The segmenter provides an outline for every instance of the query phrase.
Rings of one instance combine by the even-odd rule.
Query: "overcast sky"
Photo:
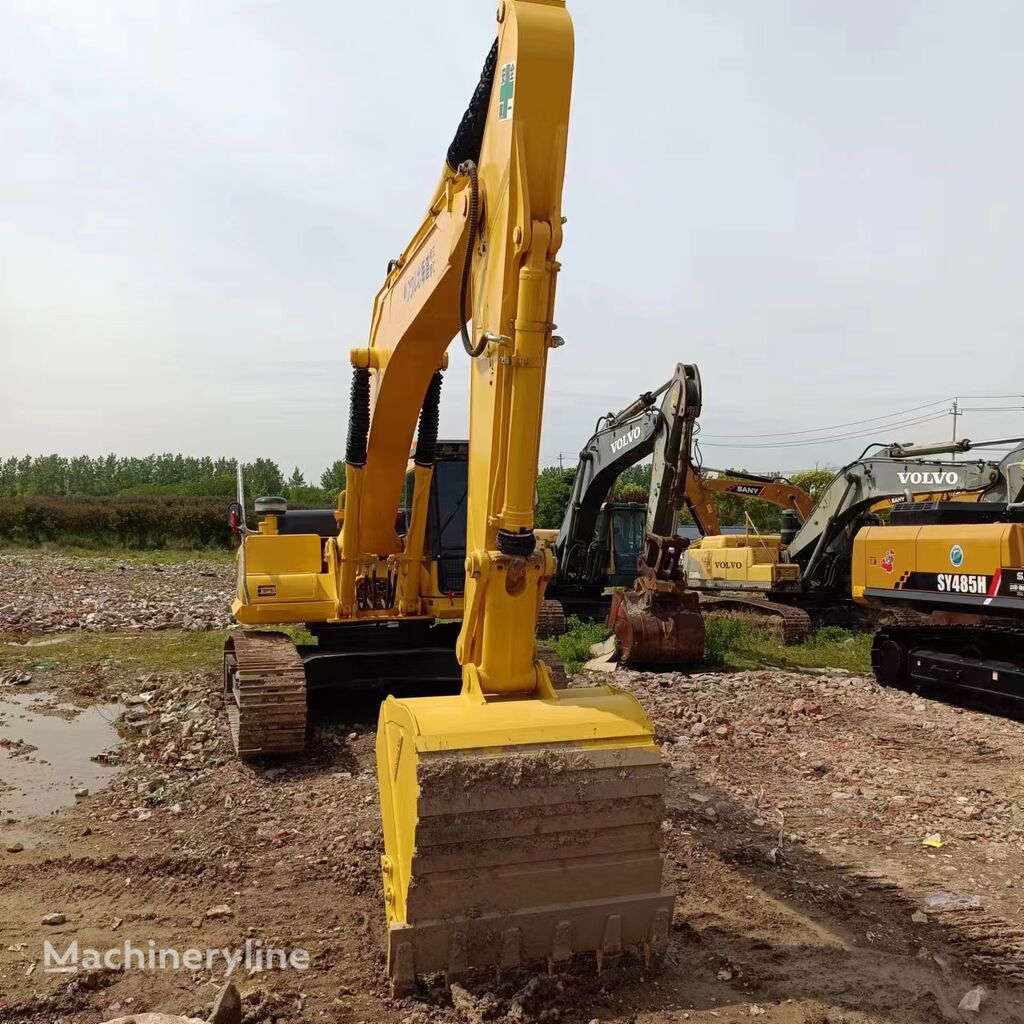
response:
[[[912,414],[824,433],[847,435],[879,425],[879,440],[948,437],[947,398],[1024,393],[1024,135],[1022,128],[1024,5],[1015,2],[704,0],[576,0],[577,58],[564,206],[568,219],[556,315],[568,345],[552,354],[541,462],[579,451],[597,415],[660,383],[678,360],[699,363],[705,387],[704,460],[711,465],[790,469],[854,459],[866,439],[789,445],[822,437],[821,428],[935,404]],[[344,452],[350,348],[365,343],[373,297],[387,265],[417,227],[449,141],[493,36],[494,0],[359,4],[322,0],[0,0],[0,454],[176,451],[272,458],[313,475]],[[965,398],[961,437],[1024,433],[1023,400]],[[443,400],[442,433],[463,437],[467,428],[466,359],[456,344]]]

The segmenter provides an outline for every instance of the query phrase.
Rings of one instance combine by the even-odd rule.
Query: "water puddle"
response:
[[[14,832],[7,820],[44,817],[74,803],[76,790],[87,788],[92,793],[103,787],[118,771],[118,767],[97,763],[90,758],[120,743],[114,722],[124,708],[117,704],[95,706],[82,710],[69,705],[49,704],[42,709],[37,705],[43,694],[6,694],[0,697],[0,834],[9,842]]]

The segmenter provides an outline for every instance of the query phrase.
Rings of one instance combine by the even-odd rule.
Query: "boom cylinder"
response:
[[[344,502],[345,514],[342,527],[340,573],[338,588],[338,616],[343,617],[352,615],[355,605],[355,584],[359,546],[359,507],[362,491],[362,477],[367,455],[367,445],[370,422],[370,380],[368,367],[355,367],[353,373],[350,397],[349,424],[346,448],[345,489]]]
[[[514,333],[510,412],[505,464],[506,482],[501,519],[502,528],[511,532],[531,531],[534,524],[534,494],[536,483],[536,462],[542,420],[547,340],[552,326],[548,318],[552,281],[558,265],[546,257],[552,229],[549,224],[535,221],[532,226],[532,240],[527,264],[519,270],[519,288]]]
[[[433,374],[422,405],[414,457],[412,503],[406,530],[399,582],[400,610],[405,614],[419,613],[419,580],[420,566],[424,556],[427,511],[436,453],[442,373],[438,371]]]

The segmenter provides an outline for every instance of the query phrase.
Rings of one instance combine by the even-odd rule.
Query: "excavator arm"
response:
[[[662,424],[658,443],[654,447],[643,547],[638,562],[638,575],[631,590],[614,593],[607,623],[615,631],[622,661],[637,663],[670,663],[681,665],[698,661],[704,656],[705,638],[704,624],[697,606],[697,596],[687,590],[681,559],[688,542],[678,536],[678,514],[685,505],[691,466],[691,450],[695,425],[701,410],[702,394],[699,371],[693,364],[678,364],[663,397],[659,413]]]
[[[596,583],[606,560],[593,554],[598,517],[616,481],[624,471],[658,452],[660,465],[674,466],[675,454],[665,451],[683,429],[676,400],[670,391],[677,377],[675,376],[653,391],[644,393],[622,410],[601,417],[593,434],[581,451],[570,497],[555,546],[558,581],[563,585]]]
[[[721,524],[712,498],[716,494],[737,496],[745,499],[766,501],[782,509],[796,511],[802,524],[814,508],[814,501],[805,491],[783,479],[759,477],[730,470],[720,471],[693,467],[687,479],[686,501],[702,536],[713,536],[721,534]]]
[[[825,570],[834,555],[838,555],[844,564],[850,549],[849,528],[855,527],[857,519],[887,499],[900,498],[910,501],[940,492],[948,494],[980,491],[983,501],[988,496],[1004,500],[1010,486],[1005,469],[1000,463],[987,460],[961,462],[921,458],[912,450],[892,446],[878,455],[863,458],[845,467],[837,473],[789,546],[789,558],[801,565],[804,585],[812,587],[827,574]]]
[[[650,960],[666,949],[673,897],[661,889],[660,825],[663,815],[664,772],[650,723],[633,696],[608,686],[556,691],[535,647],[536,616],[555,557],[535,543],[534,496],[548,352],[558,345],[553,317],[573,56],[572,25],[562,0],[503,0],[498,10],[498,38],[449,154],[425,220],[392,268],[375,303],[369,346],[353,353],[354,385],[341,558],[344,571],[365,577],[400,551],[392,522],[417,410],[456,333],[472,361],[465,609],[457,651],[463,674],[461,695],[384,701],[376,739],[385,853],[382,868],[388,928],[388,970],[394,992],[408,992],[419,973],[444,971],[452,978],[474,967],[506,969],[537,958],[557,966],[581,950],[595,952],[599,968],[612,964],[624,946],[640,946]]]

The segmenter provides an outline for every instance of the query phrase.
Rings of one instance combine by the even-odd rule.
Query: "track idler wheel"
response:
[[[900,688],[906,688],[909,682],[908,665],[908,653],[904,644],[882,630],[875,637],[871,653],[872,665],[877,681],[884,685]]]
[[[641,589],[619,592],[614,595],[607,623],[617,637],[621,663],[644,664],[690,665],[700,662],[705,654],[705,631],[703,619],[699,611],[697,594],[672,587],[664,591],[654,590],[655,583]]]

